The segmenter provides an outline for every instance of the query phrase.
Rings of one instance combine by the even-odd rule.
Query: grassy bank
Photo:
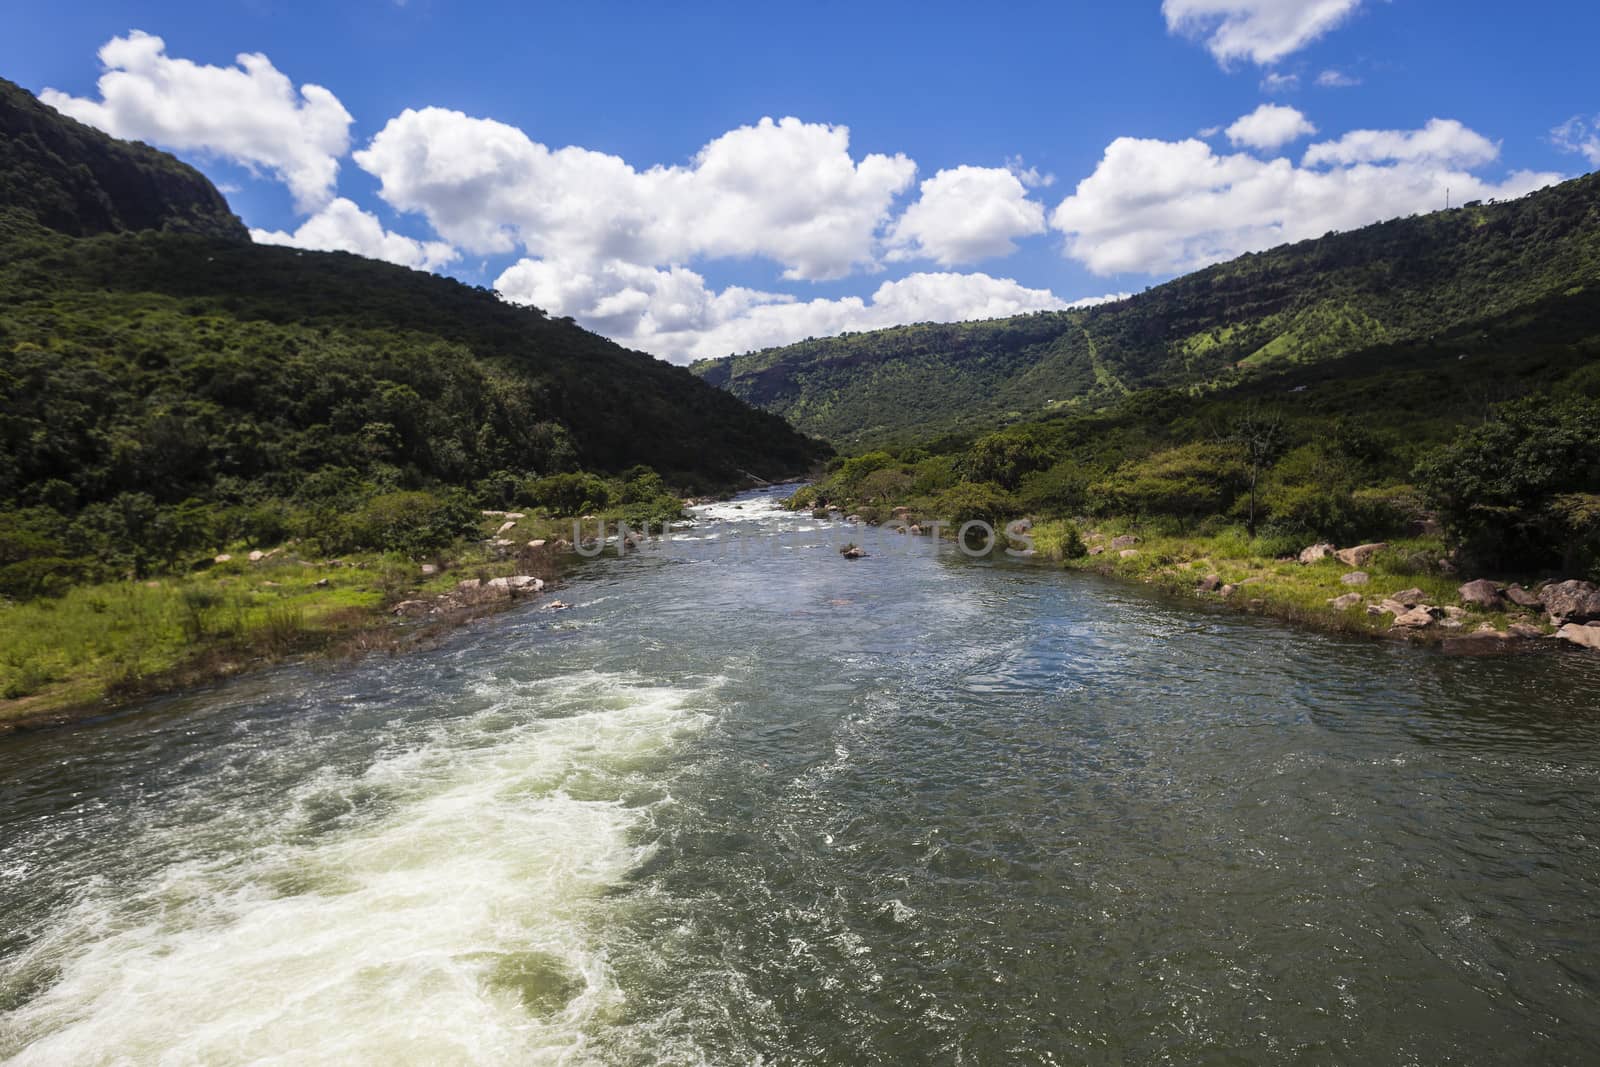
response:
[[[362,553],[335,559],[303,558],[295,545],[285,545],[253,563],[242,545],[226,559],[185,574],[75,586],[59,596],[14,603],[0,601],[0,734],[21,726],[46,725],[100,713],[142,696],[226,677],[259,666],[303,655],[353,655],[402,647],[483,610],[458,611],[421,623],[395,618],[389,611],[399,601],[441,598],[463,580],[526,573],[540,565],[491,542],[506,518],[485,516],[481,541],[462,541],[423,562],[396,554]],[[507,535],[519,544],[571,535],[571,520],[523,518]]]
[[[1215,536],[1164,536],[1127,523],[1103,523],[1080,534],[1073,523],[1056,520],[1040,523],[1031,533],[1040,556],[1069,569],[1090,571],[1158,586],[1177,594],[1225,603],[1236,608],[1330,631],[1431,642],[1466,636],[1488,625],[1502,634],[1514,623],[1552,632],[1544,616],[1515,609],[1488,611],[1462,606],[1459,589],[1465,579],[1441,567],[1449,554],[1440,538],[1395,539],[1358,569],[1369,576],[1366,584],[1348,585],[1342,579],[1358,570],[1333,558],[1310,564],[1272,556],[1267,542],[1234,528]],[[1459,618],[1446,618],[1419,630],[1394,633],[1392,613],[1370,613],[1368,608],[1399,592],[1419,589],[1427,605],[1462,610]],[[1352,593],[1360,594],[1363,603],[1340,609],[1331,602]],[[1125,549],[1111,546],[1118,537],[1137,537],[1137,543]],[[1210,578],[1216,578],[1216,588],[1206,589]]]

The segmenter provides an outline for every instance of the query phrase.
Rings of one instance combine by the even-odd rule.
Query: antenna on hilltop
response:
[[[1447,187],[1446,194],[1446,211],[1450,210],[1451,206],[1451,191],[1450,187]]]

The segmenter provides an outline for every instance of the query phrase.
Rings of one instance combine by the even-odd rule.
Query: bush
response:
[[[1056,464],[1046,470],[1033,472],[1023,478],[1017,495],[1019,503],[1027,513],[1044,516],[1061,516],[1080,513],[1085,509],[1088,501],[1088,481],[1078,464],[1069,461]]]
[[[1065,521],[1054,521],[1038,524],[1031,533],[1036,551],[1044,557],[1060,561],[1083,558],[1088,555],[1088,549],[1076,524]]]
[[[456,491],[440,494],[414,491],[384,494],[369,500],[350,518],[351,547],[399,553],[415,558],[434,553],[477,529],[479,515],[463,495]]]
[[[1169,516],[1186,522],[1227,510],[1245,474],[1238,449],[1225,444],[1198,442],[1161,452],[1140,460],[1124,463],[1112,477],[1091,487],[1091,496],[1102,513],[1147,516]]]
[[[1529,569],[1563,564],[1596,550],[1593,531],[1585,533],[1586,520],[1560,502],[1571,495],[1592,493],[1600,483],[1600,401],[1576,397],[1560,401],[1536,397],[1502,406],[1487,423],[1460,432],[1452,443],[1431,453],[1416,469],[1417,481],[1429,503],[1437,509],[1447,531],[1473,563]]]
[[[651,467],[637,466],[624,473],[620,501],[623,505],[634,505],[657,500],[662,497],[670,495],[663,479]]]
[[[1003,432],[989,435],[977,441],[957,463],[957,470],[964,480],[974,483],[993,483],[1008,491],[1017,488],[1024,476],[1049,465],[1050,459],[1044,449],[1028,436],[1015,432]]]
[[[912,496],[931,497],[950,489],[961,480],[956,472],[954,458],[947,456],[937,456],[916,462],[912,472],[912,483],[910,489]]]
[[[997,527],[1008,518],[1016,514],[1018,509],[1015,499],[1000,486],[992,483],[978,483],[962,482],[938,495],[933,504],[934,514],[942,521],[956,526],[969,521],[983,521]]]
[[[591,474],[573,473],[555,475],[535,480],[527,488],[528,498],[532,506],[544,509],[556,516],[578,516],[605,509],[611,503],[611,487],[602,479]]]
[[[855,498],[865,504],[878,505],[892,505],[903,499],[910,490],[913,480],[910,474],[895,468],[885,468],[873,472],[861,480]]]

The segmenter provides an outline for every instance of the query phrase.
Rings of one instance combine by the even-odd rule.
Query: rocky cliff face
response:
[[[202,174],[169,155],[143,144],[118,140],[56,112],[13,83],[0,78],[0,213],[17,212],[48,228],[74,236],[126,231],[159,230],[201,234],[246,242],[250,236],[218,190]]]

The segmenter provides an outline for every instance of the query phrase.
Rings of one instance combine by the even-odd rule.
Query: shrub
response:
[[[1452,443],[1429,454],[1417,468],[1417,481],[1429,503],[1437,509],[1447,531],[1474,563],[1530,568],[1561,563],[1595,549],[1592,530],[1586,539],[1583,520],[1571,523],[1569,509],[1559,502],[1568,495],[1591,493],[1600,485],[1600,401],[1575,397],[1560,401],[1537,396],[1502,406],[1485,424],[1461,431]]]
[[[1076,525],[1066,521],[1053,521],[1038,524],[1031,533],[1036,551],[1044,557],[1062,561],[1086,557],[1088,550]]]
[[[1017,504],[1013,497],[1001,487],[992,483],[961,482],[937,496],[933,504],[933,512],[944,522],[957,525],[970,521],[984,521],[998,527],[1005,519],[1017,513]]]
[[[1088,501],[1088,480],[1078,464],[1068,461],[1054,465],[1046,470],[1033,472],[1023,478],[1017,496],[1020,505],[1027,513],[1045,516],[1059,516],[1079,513],[1085,509]]]
[[[1014,432],[1002,432],[989,435],[978,440],[957,463],[957,471],[964,480],[977,484],[992,483],[1006,490],[1016,489],[1024,476],[1049,465],[1049,456],[1041,446],[1028,436]]]
[[[602,510],[611,503],[611,488],[602,478],[581,472],[548,476],[531,482],[527,488],[528,498],[532,506],[544,509],[557,516],[576,516]]]
[[[873,472],[862,479],[855,495],[856,499],[866,504],[879,505],[891,505],[902,499],[910,490],[914,480],[910,474],[895,468],[884,468]]]
[[[479,515],[462,494],[456,491],[440,494],[413,491],[384,494],[367,501],[351,518],[352,547],[399,553],[415,558],[437,551],[476,530]]]
[[[1238,450],[1226,444],[1199,442],[1160,452],[1140,460],[1124,463],[1113,476],[1091,487],[1091,496],[1102,513],[1148,516],[1168,516],[1187,521],[1226,511],[1243,479],[1244,470]]]

